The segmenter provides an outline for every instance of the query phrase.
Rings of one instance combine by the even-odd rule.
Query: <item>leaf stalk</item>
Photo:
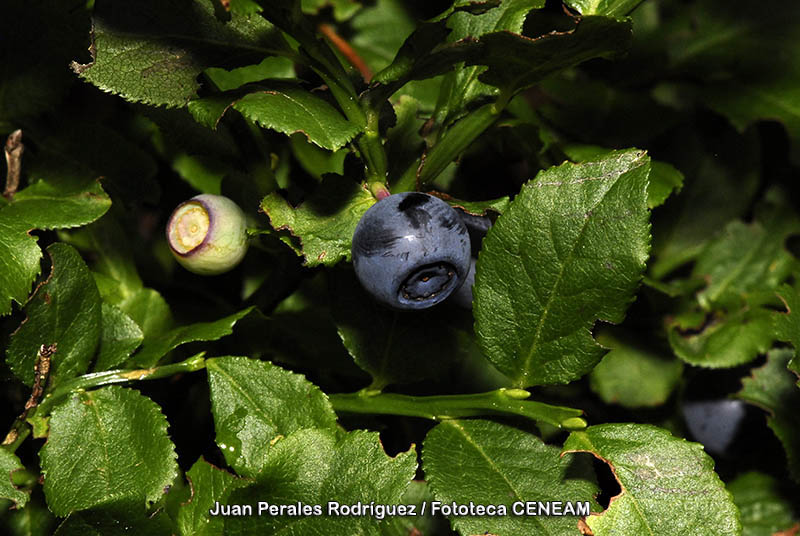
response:
[[[431,396],[413,396],[389,393],[380,393],[373,390],[363,390],[353,393],[345,393],[329,395],[329,399],[335,411],[347,413],[398,415],[425,418],[438,421],[450,419],[491,415],[514,415],[545,423],[566,430],[581,430],[587,427],[587,423],[581,416],[583,412],[578,409],[549,405],[544,403],[528,400],[530,393],[520,389],[501,389],[475,394]]]

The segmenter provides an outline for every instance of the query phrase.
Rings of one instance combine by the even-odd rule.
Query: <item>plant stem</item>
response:
[[[322,23],[316,27],[320,33],[325,36],[348,61],[354,67],[359,71],[366,82],[369,82],[373,75],[371,70],[364,61],[346,40],[339,35],[331,25]]]
[[[10,201],[18,189],[20,180],[22,155],[24,151],[24,146],[22,143],[22,130],[18,129],[9,135],[5,144],[5,155],[7,163],[7,171],[5,188],[3,192],[3,196]]]
[[[368,188],[369,190],[375,198],[375,199],[379,201],[391,195],[391,193],[383,182],[376,181],[374,182],[368,183]]]
[[[181,362],[145,369],[121,370],[113,370],[83,375],[67,381],[59,385],[50,393],[44,399],[36,410],[36,416],[44,416],[51,410],[53,406],[76,391],[91,389],[107,385],[132,381],[160,379],[180,373],[192,372],[205,369],[204,351]]]
[[[581,416],[583,411],[576,409],[550,405],[534,401],[524,400],[531,394],[521,389],[500,389],[478,394],[434,396],[413,396],[383,393],[368,389],[353,393],[329,395],[329,400],[337,412],[398,415],[440,420],[489,415],[517,415],[568,430],[580,430],[586,428],[587,424]]]
[[[492,125],[500,116],[500,109],[493,103],[489,103],[475,110],[453,125],[446,133],[430,150],[425,156],[418,172],[417,178],[420,189],[424,189],[432,181],[461,153],[482,133]]]

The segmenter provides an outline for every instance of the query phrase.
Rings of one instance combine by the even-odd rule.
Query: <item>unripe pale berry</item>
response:
[[[189,271],[203,275],[216,275],[232,269],[243,259],[248,247],[245,216],[239,206],[227,197],[209,194],[200,194],[179,205],[173,212],[167,225],[166,233],[168,242],[173,255],[180,264]]]

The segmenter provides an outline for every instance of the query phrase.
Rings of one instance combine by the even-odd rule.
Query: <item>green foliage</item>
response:
[[[326,509],[331,500],[343,505],[352,505],[356,503],[398,504],[416,468],[414,449],[391,458],[383,451],[376,433],[359,431],[338,435],[330,431],[315,429],[304,429],[291,434],[277,442],[269,452],[254,485],[232,494],[231,501],[238,504],[254,504],[259,501],[275,504],[289,504],[298,501],[310,505],[320,505]],[[323,533],[330,530],[343,534],[379,535],[381,525],[371,516],[296,516],[267,515],[226,519],[226,531],[234,534],[259,532],[270,533],[282,532],[288,535]]]
[[[440,311],[434,309],[411,315],[388,309],[375,302],[363,289],[350,270],[332,273],[331,288],[333,314],[341,340],[357,365],[373,377],[373,385],[382,387],[390,384],[411,382],[440,375],[474,345],[473,341],[459,336],[459,330],[450,324]]]
[[[44,345],[58,344],[51,364],[50,381],[54,384],[87,371],[100,339],[102,315],[100,297],[87,267],[74,249],[64,244],[54,244],[48,250],[53,266],[49,279],[37,291],[25,309],[27,319],[14,334],[9,345],[7,361],[11,369],[26,385],[32,385],[34,380],[34,365],[39,349]]]
[[[177,512],[174,516],[177,528],[177,535],[211,535],[221,533],[224,527],[223,519],[209,516],[209,512],[214,506],[215,502],[226,503],[231,493],[238,488],[244,487],[250,483],[239,478],[200,459],[186,473],[186,477],[189,481],[190,485],[183,497]]]
[[[156,404],[136,391],[115,386],[110,386],[99,390],[77,394],[55,409],[50,419],[50,432],[48,440],[41,452],[41,463],[45,480],[44,490],[50,509],[59,516],[117,501],[137,501],[140,507],[159,498],[177,474],[174,447],[167,434],[167,422]],[[82,453],[77,459],[70,454],[77,451]]]
[[[800,293],[795,289],[787,285],[783,285],[778,291],[778,295],[786,307],[786,312],[776,314],[773,318],[778,339],[789,342],[795,347],[795,356],[792,361],[793,369],[796,373],[800,374],[800,364],[797,359],[798,351],[800,351],[800,312]]]
[[[662,349],[654,347],[632,337],[630,333],[624,334],[608,333],[603,331],[597,339],[602,345],[611,349],[590,373],[591,389],[607,403],[631,408],[653,406],[659,406],[665,403],[679,382],[683,368],[680,362]]]
[[[291,207],[279,193],[272,193],[261,202],[261,209],[269,217],[272,227],[279,232],[285,230],[300,239],[300,247],[295,246],[293,241],[286,239],[286,243],[298,253],[304,255],[305,265],[312,266],[323,264],[329,266],[350,258],[350,252],[352,235],[361,216],[374,204],[375,200],[365,187],[341,177],[331,176],[324,180],[313,196],[296,208]]]
[[[435,497],[444,504],[456,503],[460,504],[505,505],[510,513],[514,504],[532,501],[577,501],[589,503],[595,512],[598,508],[592,499],[597,490],[589,465],[569,455],[561,456],[558,448],[546,445],[537,437],[516,428],[481,420],[464,421],[449,420],[438,425],[426,437],[423,449],[424,469],[430,481]],[[502,515],[497,517],[484,515],[457,516],[452,523],[461,534],[478,534],[567,533],[578,528],[574,517]]]
[[[800,402],[800,393],[794,385],[796,379],[786,368],[792,353],[785,350],[773,350],[768,355],[767,362],[762,367],[753,370],[751,377],[742,380],[742,390],[737,394],[741,399],[758,406],[770,413],[766,422],[784,446],[788,462],[788,467],[794,479],[800,481]]]
[[[59,175],[61,180],[48,182],[44,178],[18,193],[12,202],[0,208],[0,280],[2,291],[0,306],[0,315],[8,314],[11,310],[9,301],[13,300],[20,304],[24,303],[34,280],[39,273],[39,260],[42,255],[35,239],[28,234],[32,229],[54,229],[76,227],[90,223],[104,214],[110,206],[110,200],[95,179],[86,180],[85,176],[69,174],[68,170],[66,175]]]
[[[143,367],[151,367],[161,360],[167,353],[181,345],[197,341],[212,341],[231,334],[235,324],[253,310],[249,308],[212,322],[206,322],[193,324],[176,328],[162,334],[145,339],[140,350],[134,356],[132,360],[134,364]]]
[[[358,127],[348,122],[331,106],[323,100],[312,95],[306,91],[295,87],[272,84],[270,88],[248,94],[237,100],[232,106],[247,118],[256,122],[260,125],[287,134],[301,132],[312,142],[323,148],[334,150],[341,148],[358,133]]]
[[[727,485],[741,514],[742,536],[770,536],[781,531],[786,531],[793,527],[796,516],[792,509],[791,504],[782,497],[779,482],[774,478],[762,473],[750,472],[741,475]]]
[[[800,279],[798,6],[776,0],[445,0],[434,2],[390,0],[40,0],[5,4],[0,18],[0,136],[22,131],[21,141],[8,146],[0,180],[0,403],[9,416],[0,437],[0,533],[14,536],[117,535],[353,534],[387,536],[643,534],[768,535],[797,531],[800,476]],[[487,216],[469,230],[477,266],[472,289],[462,287],[464,307],[448,300],[425,311],[397,312],[379,305],[360,285],[350,265],[353,230],[369,207],[389,193],[426,191],[473,216]],[[213,278],[189,273],[173,259],[163,229],[175,206],[200,192],[228,196],[246,213],[249,249],[238,268]],[[565,515],[468,515],[434,509],[434,504],[513,506],[542,509],[542,501],[585,501],[590,510]],[[330,515],[331,503],[416,507],[416,514]],[[735,422],[713,413],[714,402],[734,396],[753,405]],[[724,451],[690,442],[710,430],[733,437]],[[700,424],[684,406],[708,400]],[[266,503],[285,512],[258,511]]]
[[[488,234],[478,261],[475,289],[476,335],[488,358],[520,387],[548,383],[567,383],[589,372],[603,355],[602,348],[592,339],[590,331],[596,319],[620,323],[643,271],[649,245],[649,228],[646,204],[649,158],[640,150],[612,154],[596,162],[564,165],[542,173],[526,185]]]
[[[72,68],[79,75],[102,90],[120,95],[128,100],[152,105],[183,106],[196,95],[199,87],[196,77],[206,68],[225,65],[226,58],[249,54],[256,59],[258,53],[269,54],[282,46],[281,40],[273,26],[258,17],[250,19],[234,14],[229,24],[216,20],[211,3],[172,0],[164,3],[154,1],[138,2],[134,5],[126,2],[103,2],[94,10],[93,23],[92,61],[87,64],[73,63]]]
[[[624,16],[637,7],[642,0],[569,0],[568,5],[583,15],[591,15],[593,14],[611,16]]]
[[[573,432],[564,444],[564,452],[589,452],[609,464],[622,489],[621,493],[601,515],[592,515],[586,520],[595,535],[616,534],[662,534],[701,531],[705,534],[739,534],[741,530],[739,515],[731,497],[713,470],[713,460],[703,452],[702,445],[687,442],[655,427],[635,424],[606,424],[591,427],[581,432]],[[672,515],[679,507],[681,516]]]
[[[131,318],[117,307],[104,302],[101,307],[102,312],[101,319],[101,331],[96,362],[93,368],[97,371],[109,370],[123,363],[141,343],[144,337],[142,330]]]
[[[243,476],[255,476],[262,469],[269,452],[267,445],[298,430],[311,428],[335,430],[335,417],[325,395],[301,376],[286,371],[270,364],[244,358],[230,357],[209,360],[208,365],[210,390],[218,444],[230,466]]]
[[[0,475],[3,475],[0,479],[0,498],[13,500],[17,508],[23,508],[28,501],[29,495],[23,491],[19,490],[13,485],[12,474],[17,471],[24,470],[24,466],[20,462],[14,454],[3,449],[0,449]]]

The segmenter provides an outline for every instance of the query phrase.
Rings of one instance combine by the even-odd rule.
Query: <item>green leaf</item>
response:
[[[172,315],[168,305],[162,296],[155,290],[148,288],[140,288],[119,301],[112,302],[132,319],[141,329],[148,345],[153,344],[154,348],[148,351],[151,356],[163,350],[166,342],[173,343],[163,334],[172,325]],[[224,326],[220,326],[221,336],[225,335]],[[139,352],[143,352],[145,348],[140,348]],[[133,355],[135,361],[138,353]]]
[[[260,63],[230,70],[218,68],[210,68],[204,71],[221,92],[236,89],[246,84],[269,79],[278,79],[295,78],[294,65],[288,58],[274,56],[265,58]]]
[[[424,144],[420,131],[425,121],[420,115],[420,101],[408,95],[401,95],[393,104],[396,121],[395,125],[389,129],[386,135],[385,148],[389,165],[387,176],[388,182],[393,194],[409,190],[415,187],[416,177],[416,172],[419,166],[420,156],[423,152]]]
[[[786,309],[786,313],[776,313],[773,318],[774,322],[774,327],[778,340],[789,342],[795,347],[795,357],[800,351],[800,292],[786,283],[778,289],[777,293],[779,297],[784,303]],[[794,362],[795,366],[795,372],[800,373],[799,364],[795,358]]]
[[[472,215],[481,216],[485,216],[490,213],[501,214],[508,208],[510,201],[508,197],[503,197],[491,200],[477,201],[466,201],[453,198],[445,194],[440,194],[435,191],[430,193],[439,197],[452,206],[459,208]]]
[[[39,260],[43,254],[37,244],[37,240],[28,234],[29,228],[24,222],[15,221],[5,217],[5,209],[0,207],[0,316],[9,314],[12,310],[12,301],[22,304],[26,301],[32,285],[40,270]]]
[[[592,339],[590,331],[597,319],[615,323],[621,322],[641,277],[649,248],[649,214],[646,207],[649,159],[643,151],[627,150],[612,153],[602,160],[578,164],[567,163],[543,172],[527,184],[486,235],[477,265],[474,292],[475,331],[480,345],[492,363],[521,387],[546,383],[567,383],[590,371],[603,355],[603,349]]]
[[[258,341],[258,347],[269,347],[268,351],[263,353],[263,358],[277,364],[286,364],[289,369],[314,370],[314,377],[328,385],[329,378],[345,378],[357,385],[362,385],[369,381],[367,375],[355,365],[352,358],[343,345],[332,316],[328,293],[327,274],[321,273],[315,278],[307,281],[294,293],[285,299],[281,303],[272,313],[265,327],[259,330],[259,334],[264,334]]]
[[[699,96],[706,105],[726,116],[740,131],[757,120],[776,120],[783,123],[794,142],[800,139],[800,93],[798,89],[800,70],[795,60],[798,50],[800,10],[796,4],[770,0],[757,6],[746,2],[736,5],[736,16],[720,16],[719,2],[705,0],[694,4],[672,22],[673,31],[667,41],[672,70],[698,82]],[[768,62],[764,61],[765,56],[773,59]]]
[[[474,14],[467,12],[455,12],[448,19],[446,25],[451,31],[447,38],[447,43],[455,43],[459,41],[478,38],[486,34],[503,31],[518,34],[522,32],[524,22],[530,11],[544,7],[545,2],[541,0],[532,1],[526,0],[508,0],[484,13]],[[442,83],[435,118],[438,124],[446,125],[471,103],[478,99],[496,95],[498,90],[478,80],[478,76],[487,69],[482,65],[471,65],[455,69],[446,75]]]
[[[324,174],[333,173],[339,175],[344,175],[344,161],[348,153],[347,149],[333,152],[317,147],[306,139],[302,134],[297,133],[290,136],[290,142],[293,155],[301,166],[311,175],[320,180],[322,180]]]
[[[467,66],[478,65],[489,67],[478,77],[481,82],[498,87],[509,95],[533,85],[552,74],[590,59],[599,57],[612,58],[628,50],[631,42],[631,24],[629,20],[620,20],[598,15],[570,19],[570,28],[562,31],[553,31],[533,38],[508,31],[497,31],[486,33],[477,38],[469,38],[439,46],[448,32],[439,23],[421,26],[406,42],[391,65],[375,76],[377,82],[399,84],[411,79],[424,79],[448,72],[463,61]],[[491,10],[480,17],[491,16]]]
[[[683,369],[682,363],[650,341],[637,340],[629,334],[621,334],[605,330],[596,336],[599,343],[611,349],[594,369],[590,376],[591,388],[606,403],[619,405],[630,408],[657,406],[665,403],[677,385]]]
[[[524,89],[557,72],[593,58],[613,58],[627,51],[631,43],[632,30],[630,21],[598,16],[588,16],[576,20],[572,29],[561,32],[552,32],[536,38],[532,38],[507,32],[496,32],[482,36],[480,40],[483,50],[480,59],[468,59],[466,63],[486,65],[490,68],[479,77],[482,82],[499,87],[504,90],[514,92]]]
[[[12,473],[19,470],[25,470],[17,456],[4,448],[0,448],[0,498],[12,500],[18,509],[24,508],[30,497],[30,494],[16,488],[12,482]]]
[[[243,15],[251,15],[262,12],[262,9],[256,0],[229,0],[228,8],[231,12]]]
[[[792,359],[788,365],[789,370],[791,370],[798,378],[798,382],[797,384],[800,388],[800,359],[796,354]]]
[[[689,322],[683,324],[683,316],[678,316],[668,324],[668,340],[676,355],[689,364],[711,368],[724,368],[736,366],[749,362],[770,348],[775,338],[772,319],[773,313],[755,303],[730,311],[716,311],[709,313],[693,311],[686,317],[693,316]]]
[[[13,202],[3,209],[3,218],[16,219],[26,222],[31,228],[46,229],[60,229],[80,226],[95,221],[109,209],[111,202],[97,180],[74,180],[64,177],[68,180],[39,181],[19,192],[15,197]]]
[[[698,294],[698,303],[707,309],[716,305],[727,305],[741,302],[742,296],[749,292],[760,290],[775,290],[789,275],[796,262],[794,258],[784,247],[785,238],[794,231],[800,232],[800,228],[794,215],[784,210],[780,220],[762,223],[757,221],[749,225],[735,220],[727,225],[722,235],[710,243],[698,258],[691,275],[704,278],[709,283],[703,292]]]
[[[215,195],[221,195],[221,185],[227,170],[225,166],[213,159],[200,156],[194,156],[183,153],[176,156],[172,162],[172,169],[181,176],[181,178],[195,189],[201,193],[207,193]]]
[[[196,95],[200,85],[196,79],[207,67],[221,66],[233,56],[242,62],[271,54],[284,47],[276,29],[259,16],[250,18],[234,13],[227,24],[217,20],[211,2],[186,2],[175,0],[164,2],[150,0],[133,4],[119,1],[102,2],[94,9],[93,26],[92,62],[84,65],[73,62],[72,69],[80,76],[102,90],[116,94],[130,101],[172,107],[183,106]]]
[[[173,323],[170,308],[162,296],[155,290],[144,287],[137,271],[129,241],[122,223],[112,213],[99,221],[70,235],[70,240],[78,247],[86,251],[88,256],[93,260],[94,277],[103,300],[117,307],[134,321],[141,330],[145,339],[152,340],[169,330]]]
[[[134,354],[131,362],[141,367],[152,367],[167,353],[181,345],[197,341],[213,341],[232,334],[234,325],[253,310],[253,306],[233,314],[212,322],[202,322],[178,327],[164,333],[151,337],[145,338],[139,351]]]
[[[760,166],[758,152],[758,141],[754,135],[742,137],[727,131],[714,130],[715,139],[711,142],[695,132],[681,132],[681,143],[676,166],[687,178],[686,183],[680,194],[661,209],[653,223],[653,261],[649,263],[649,273],[655,279],[661,279],[676,268],[693,259],[702,252],[709,240],[730,221],[743,215],[751,208],[752,198],[759,182]]]
[[[375,5],[362,10],[349,22],[355,34],[349,43],[359,55],[374,72],[378,72],[389,65],[405,41],[415,28],[415,23],[404,3],[398,0],[378,0]]]
[[[791,504],[780,492],[779,483],[774,477],[758,472],[748,472],[739,476],[727,486],[733,497],[735,503],[740,512],[743,529],[742,536],[772,536],[793,526],[795,517]]]
[[[637,7],[643,0],[565,0],[570,7],[583,15],[602,15],[614,17],[621,17],[627,15]]]
[[[89,510],[72,513],[58,528],[53,536],[125,536],[136,535],[169,536],[173,534],[169,518],[163,511],[148,513],[140,502],[129,500],[124,500],[107,504],[103,504]]]
[[[241,357],[226,357],[207,360],[207,367],[218,444],[228,463],[239,475],[254,476],[262,470],[270,455],[270,445],[280,438],[298,430],[309,428],[336,430],[336,417],[324,393],[300,375],[294,374],[269,363]]]
[[[27,385],[32,385],[34,378],[34,366],[39,349],[43,345],[57,344],[57,350],[52,358],[49,382],[54,384],[86,372],[97,348],[101,330],[101,304],[99,294],[87,267],[77,252],[70,246],[59,242],[50,246],[47,251],[51,258],[53,267],[48,280],[40,287],[25,308],[27,318],[11,338],[7,355],[7,362],[12,371]]]
[[[345,119],[335,108],[324,100],[315,96],[308,91],[289,84],[280,84],[272,82],[268,89],[247,94],[233,103],[233,108],[265,128],[269,128],[288,135],[297,132],[303,133],[310,141],[325,149],[338,150],[359,133],[359,128]]]
[[[350,179],[334,175],[330,175],[324,180],[311,197],[296,208],[291,207],[285,199],[277,193],[273,193],[264,198],[261,203],[261,210],[269,216],[272,227],[277,230],[288,230],[291,235],[300,239],[302,255],[307,266],[316,266],[321,264],[331,266],[342,260],[349,260],[353,233],[361,217],[377,201],[367,189]]]
[[[423,448],[423,468],[437,501],[446,504],[506,505],[507,513],[499,516],[488,515],[458,516],[451,517],[451,524],[462,534],[577,534],[578,516],[600,509],[593,499],[598,490],[594,481],[590,464],[571,455],[561,456],[558,448],[544,444],[538,437],[511,426],[482,420],[446,420],[432,429],[425,438]],[[563,516],[533,515],[520,515],[511,509],[515,506],[530,501],[548,501],[579,502],[586,511]]]
[[[97,219],[107,211],[111,203],[108,197],[94,178],[86,180],[85,176],[70,175],[68,170],[61,174],[38,180],[16,194],[14,201],[0,208],[0,290],[0,317],[11,312],[11,299],[21,304],[25,302],[33,282],[40,271],[39,260],[42,254],[34,238],[27,233],[34,229],[54,229],[74,227],[87,224]]]
[[[752,371],[751,376],[742,380],[742,390],[737,394],[741,399],[764,409],[770,413],[767,423],[783,445],[786,452],[789,470],[794,479],[800,483],[800,393],[795,385],[796,378],[786,369],[793,352],[785,349],[769,351],[767,362],[761,367]]]
[[[176,476],[178,469],[173,445],[167,434],[167,422],[156,404],[136,391],[115,386],[109,386],[99,390],[78,393],[53,410],[50,420],[50,434],[40,453],[44,482],[44,490],[49,508],[58,516],[120,500],[140,501],[140,505],[157,500]]]
[[[212,465],[201,458],[192,467],[186,474],[190,484],[190,492],[178,510],[175,522],[178,536],[207,536],[223,534],[224,524],[223,518],[210,516],[209,512],[216,502],[227,504],[229,496],[234,490],[249,485],[250,483]]]
[[[564,445],[564,452],[589,452],[609,464],[622,489],[621,493],[610,502],[608,509],[600,514],[593,514],[585,520],[595,536],[618,534],[680,534],[701,533],[707,536],[723,535],[732,536],[741,534],[739,515],[731,497],[713,469],[714,462],[703,450],[702,445],[674,437],[667,431],[650,425],[632,424],[604,424],[590,427],[584,431],[571,433]]]
[[[380,304],[362,288],[352,271],[342,270],[331,274],[332,314],[342,341],[357,365],[373,377],[373,387],[378,388],[391,384],[412,383],[421,379],[441,377],[448,368],[461,361],[460,354],[468,351],[472,343],[462,339],[457,329],[450,327],[447,322],[452,312],[437,307],[411,313],[392,310]]]
[[[55,528],[56,523],[56,519],[49,511],[43,501],[29,502],[25,508],[5,512],[5,516],[0,515],[0,522],[4,523],[8,530],[9,536],[48,536],[52,534]]]
[[[87,254],[91,260],[90,265],[94,272],[103,299],[117,305],[124,300],[129,298],[144,287],[138,274],[129,243],[129,238],[121,222],[112,211],[96,222],[81,229],[70,233],[68,240],[76,247]]]
[[[321,515],[307,515],[284,516],[268,514],[225,518],[225,534],[279,534],[287,536],[302,536],[314,534],[357,534],[365,536],[381,536],[381,525],[374,516],[329,515],[327,508],[333,500],[341,505],[367,504],[398,505],[416,469],[416,454],[413,449],[391,458],[384,452],[376,432],[358,431],[336,435],[330,430],[307,429],[298,431],[278,441],[268,452],[263,468],[257,477],[257,484],[233,493],[230,499],[231,504],[256,504],[260,501],[276,505],[295,505],[299,501],[305,505],[321,505]]]
[[[346,20],[361,9],[361,3],[357,0],[302,0],[301,4],[303,12],[309,14],[316,15],[325,7],[330,6],[333,10],[334,17],[338,21]]]
[[[683,184],[684,178],[683,174],[673,166],[665,162],[653,161],[650,176],[650,183],[648,191],[648,208],[654,208],[661,205],[674,193],[678,193],[681,189]]]
[[[93,371],[103,371],[112,369],[125,361],[140,345],[144,337],[143,332],[133,320],[116,306],[102,302],[102,316],[101,331],[97,358]]]
[[[672,193],[680,190],[684,180],[683,174],[673,166],[664,162],[652,161],[648,191],[648,208],[652,209],[663,204]],[[566,155],[574,162],[590,161],[602,157],[612,150],[595,145],[577,144],[569,144],[562,148]]]
[[[435,516],[431,514],[428,505],[435,499],[428,483],[424,481],[414,480],[409,485],[399,504],[417,505],[417,516],[396,516],[389,518],[382,530],[382,536],[410,536],[416,534],[446,534],[450,526],[442,516]],[[425,514],[421,515],[424,503],[426,509]]]

